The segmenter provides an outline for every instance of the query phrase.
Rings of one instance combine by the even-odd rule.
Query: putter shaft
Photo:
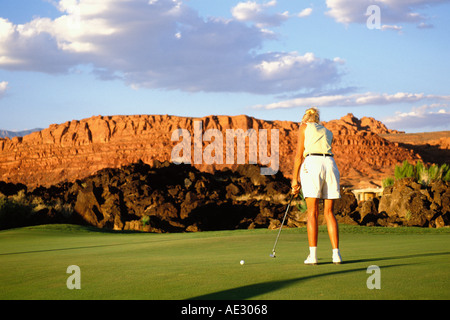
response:
[[[293,193],[292,195],[289,202],[287,207],[281,224],[276,238],[272,252],[272,253],[270,256],[274,258],[275,256],[275,249],[277,245],[278,240],[281,232],[281,230],[283,226],[288,212],[292,201],[295,195]]]

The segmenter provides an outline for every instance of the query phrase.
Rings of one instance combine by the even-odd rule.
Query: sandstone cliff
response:
[[[145,163],[151,164],[155,161],[170,161],[172,149],[180,142],[171,140],[172,133],[179,128],[186,129],[194,136],[194,121],[202,121],[202,130],[217,129],[224,133],[228,129],[253,129],[258,133],[262,128],[268,131],[270,151],[270,133],[272,129],[279,129],[279,170],[287,177],[291,177],[299,123],[287,121],[265,121],[243,115],[237,116],[209,116],[201,118],[180,117],[167,115],[136,115],[134,116],[96,116],[91,118],[52,125],[48,128],[23,137],[0,139],[0,181],[22,183],[30,187],[43,186],[50,186],[63,181],[71,182],[91,175],[104,168],[116,168],[142,160]],[[380,185],[383,178],[388,175],[393,175],[394,165],[405,160],[413,162],[421,157],[411,150],[382,138],[379,134],[393,133],[381,123],[371,118],[356,119],[351,113],[343,118],[324,123],[334,134],[333,152],[341,174],[341,184],[345,186],[362,187]],[[194,166],[199,170],[209,172],[226,167],[236,168],[237,165],[217,164],[210,165],[203,163]],[[245,148],[247,164],[249,157],[249,145]],[[203,141],[203,149],[211,143]],[[223,143],[225,149],[225,137]]]

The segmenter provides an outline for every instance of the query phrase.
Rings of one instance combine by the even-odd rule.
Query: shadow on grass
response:
[[[22,227],[16,229],[40,230],[49,231],[74,232],[100,233],[117,234],[150,234],[147,232],[135,230],[116,230],[105,228],[99,228],[91,225],[73,224],[55,223],[53,224],[44,224]]]
[[[357,268],[330,272],[284,280],[276,281],[272,281],[248,285],[231,289],[221,291],[199,296],[188,299],[189,300],[244,300],[285,288],[300,282],[314,279],[324,277],[355,272],[367,271],[367,267],[360,268]],[[350,264],[368,262],[374,265],[378,261],[414,258],[431,256],[448,255],[450,254],[450,252],[438,252],[436,253],[428,253],[398,256],[388,257],[376,259],[362,259],[345,261],[345,265]],[[405,264],[382,265],[382,269],[415,264],[416,263],[407,263]]]
[[[0,253],[0,256],[16,255],[21,254],[40,253],[44,252],[65,251],[70,250],[87,249],[103,247],[112,247],[116,246],[129,245],[129,243],[120,243],[118,244],[111,244],[101,245],[83,246],[75,247],[63,248],[45,249],[41,250],[25,251],[16,252]]]
[[[0,256],[37,253],[47,252],[62,251],[97,248],[106,247],[126,246],[132,244],[141,244],[150,243],[154,241],[147,238],[147,241],[130,243],[128,242],[115,243],[96,245],[81,246],[71,247],[58,248],[35,250],[24,251],[10,252],[0,253]],[[80,231],[89,233],[92,232],[122,234],[130,233],[131,234],[150,234],[145,232],[135,231],[128,231],[104,230],[97,228],[93,227],[75,226],[69,225],[67,226],[59,227],[55,227],[54,230],[67,232],[69,235],[71,232],[76,233]],[[37,227],[28,227],[31,229],[40,230],[51,231],[54,225],[48,225],[51,227],[42,227],[42,225]],[[171,240],[157,239],[158,242],[170,241]]]
[[[433,253],[421,253],[409,255],[397,256],[378,258],[366,259],[346,260],[345,263],[346,264],[360,263],[365,262],[369,262],[373,263],[378,261],[382,261],[400,259],[416,258],[420,257],[435,256],[446,255],[450,255],[450,252],[437,252]]]
[[[296,278],[285,280],[264,282],[221,291],[199,296],[188,299],[189,300],[243,300],[250,299],[257,296],[265,294],[285,288],[300,282],[314,279],[324,277],[348,273],[366,271],[367,267],[353,269],[336,271]],[[401,263],[397,265],[391,265],[383,266],[383,269],[392,267],[403,266]]]

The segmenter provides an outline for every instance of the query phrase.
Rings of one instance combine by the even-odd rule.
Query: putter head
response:
[[[271,255],[270,253],[270,257],[272,258],[275,258],[276,257],[275,252],[274,250]]]

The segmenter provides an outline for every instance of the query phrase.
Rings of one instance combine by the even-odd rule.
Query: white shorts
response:
[[[333,157],[317,156],[309,155],[311,156],[306,157],[301,167],[300,176],[302,191],[305,198],[336,199],[340,199],[340,174]]]

